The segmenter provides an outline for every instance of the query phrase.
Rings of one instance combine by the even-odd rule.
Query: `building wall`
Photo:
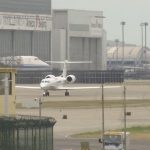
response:
[[[43,60],[50,60],[51,58],[51,31],[34,31],[24,30],[6,30],[0,29],[0,56],[14,56],[27,55],[36,56]],[[51,0],[5,0],[1,0],[0,3],[0,12],[11,12],[16,13],[33,14],[42,15],[40,14],[51,15]]]
[[[67,14],[65,10],[53,10],[53,28],[56,29],[67,29],[68,18]]]
[[[69,66],[68,64],[68,69],[71,70],[88,70],[86,69],[95,70],[102,70],[106,69],[106,50],[105,52],[106,44],[106,33],[103,28],[103,13],[100,11],[92,11],[72,10],[54,10],[54,14],[55,18],[54,25],[53,24],[54,29],[61,29],[63,28],[66,33],[66,37],[62,38],[61,39],[62,41],[66,40],[66,48],[64,57],[64,61],[66,59],[72,61],[92,61],[92,64],[84,64],[78,65],[72,64]],[[56,42],[53,42],[53,46],[52,53],[53,53],[52,58],[56,59],[54,55],[58,55],[57,60],[63,59],[59,55],[61,50],[57,49],[57,45]],[[57,39],[60,39],[59,36],[57,33]],[[61,19],[59,18],[63,18],[63,20]]]
[[[1,0],[0,3],[0,12],[12,12],[27,13],[42,14],[51,14],[51,0]]]
[[[123,51],[122,46],[114,47],[108,47],[107,52],[107,59],[108,69],[110,69],[122,67],[123,63],[125,66],[126,67],[141,67],[144,63],[149,64],[150,62],[150,51],[147,50],[146,55],[145,57],[145,54],[142,58],[142,48],[139,46],[134,46],[136,45],[131,46],[125,45],[124,50],[124,60],[123,57]]]
[[[54,43],[55,47],[52,47],[56,49],[52,51],[52,60],[63,61],[65,57],[66,45],[66,31],[63,29],[56,29],[55,31],[54,29],[52,36],[53,34],[53,45]],[[59,50],[59,54],[58,52]]]
[[[0,30],[0,56],[36,56],[43,60],[50,60],[51,56],[51,52],[50,54],[51,48],[51,34],[50,32],[34,31],[8,31]]]

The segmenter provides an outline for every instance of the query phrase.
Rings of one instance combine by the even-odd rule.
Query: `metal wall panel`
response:
[[[68,14],[69,22],[68,20],[69,24],[85,24],[89,25],[90,21],[93,17],[99,17],[103,16],[103,12],[101,11],[94,11],[80,10],[68,10]],[[101,24],[103,24],[103,20],[101,17]]]
[[[103,25],[103,12],[101,11],[93,11],[73,10],[67,10],[63,9],[65,10],[54,10],[54,22],[53,28],[58,29],[62,29],[66,30],[66,49],[67,53],[66,54],[66,58],[72,61],[83,60],[83,61],[90,60],[92,61],[92,64],[83,64],[79,65],[75,64],[68,65],[68,69],[73,70],[101,70],[106,69],[106,57],[105,53],[106,41],[106,34],[104,34]],[[54,50],[59,46],[55,46],[54,44]],[[59,52],[60,54],[60,50],[56,52],[58,53]]]
[[[71,65],[71,67],[74,71],[76,69],[79,70],[83,70],[83,67],[86,71],[86,69],[97,70],[97,66],[99,65],[99,59],[98,61],[97,51],[99,51],[97,47],[97,38],[85,38],[75,37],[71,37],[70,44],[70,53],[69,51],[70,55],[70,60],[77,61],[77,60],[88,61],[88,60],[93,62],[90,64],[83,64],[79,65],[77,64]],[[100,55],[99,58],[101,57]]]
[[[11,32],[9,31],[0,30],[0,54],[1,58],[3,56],[10,56],[12,53],[12,39]]]
[[[35,56],[39,57],[42,61],[43,60],[47,61],[51,59],[51,32],[33,32],[32,48],[32,55]]]
[[[9,30],[0,30],[0,56],[10,56],[27,55],[31,55],[36,56],[43,60],[50,60],[51,56],[50,52],[51,48],[51,32],[47,32],[23,31],[19,31],[13,30],[15,31]],[[22,13],[41,14],[51,14],[51,0],[0,0],[0,12],[11,12]]]
[[[26,13],[44,14],[51,14],[51,0],[0,0],[0,12],[11,12]]]
[[[50,50],[51,48],[51,33],[49,32],[42,32],[24,31],[2,31],[1,29],[0,34],[0,55],[1,57],[8,56],[36,56],[43,60],[50,60],[51,56]]]
[[[74,24],[70,24],[69,27],[70,30],[73,31],[89,31],[89,25],[88,25],[84,24],[86,25],[82,24],[78,24],[76,25]]]
[[[92,62],[91,66],[92,70],[97,70],[97,65],[99,65],[97,58],[97,50],[98,52],[97,45],[97,39],[95,38],[90,38],[90,46],[89,44],[90,50],[90,59]]]
[[[14,45],[14,56],[26,56],[31,55],[31,32],[29,31],[14,31],[14,37],[13,35]]]
[[[53,17],[53,27],[56,29],[67,29],[68,24],[68,20],[67,11],[63,10],[65,11],[61,10],[63,11],[59,10],[61,11],[54,10]]]

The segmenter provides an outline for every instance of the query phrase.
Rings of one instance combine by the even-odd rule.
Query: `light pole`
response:
[[[101,86],[102,90],[102,150],[104,150],[104,137],[105,127],[105,123],[104,116],[105,118],[104,113],[104,84],[102,80],[102,88]]]
[[[126,23],[127,22],[123,21],[121,22],[122,30],[122,68],[124,65],[124,43],[125,45],[124,38],[124,27]]]
[[[124,150],[126,150],[126,87],[124,82],[123,89],[123,98],[124,96],[123,101],[124,115]]]
[[[119,40],[117,39],[115,40],[116,48],[116,55],[117,65],[118,63],[118,50]]]
[[[41,120],[42,112],[42,98],[40,97],[38,98],[33,99],[36,101],[38,101],[39,107],[39,116]]]
[[[144,55],[145,58],[144,58],[146,62],[147,55],[146,57],[147,53],[146,55],[147,51],[147,32],[146,28],[148,25],[148,23],[146,22],[142,23],[144,24],[145,30],[145,42],[144,53],[145,57]]]
[[[142,66],[144,62],[146,62],[146,58],[148,57],[146,56],[147,55],[146,53],[147,53],[147,26],[148,26],[148,23],[147,22],[144,22],[139,25],[141,26],[141,37],[142,37],[142,53],[141,53],[141,57],[143,57],[141,58],[142,60],[141,60],[142,61]],[[144,37],[144,34],[145,34],[145,39],[144,39],[145,41],[143,42],[143,37]],[[143,27],[144,27],[144,31],[143,31]],[[144,43],[144,42],[146,42]],[[144,32],[145,32],[145,33]],[[144,33],[144,34],[143,34]],[[143,46],[144,45],[144,46]]]
[[[38,101],[39,107],[39,122],[41,126],[41,121],[42,111],[41,113],[42,109],[42,98],[40,97],[38,98],[33,99],[36,101]],[[41,150],[41,143],[40,145],[41,139],[41,127],[40,125],[39,132],[39,147]]]
[[[144,55],[143,48],[143,23],[140,24],[141,28],[141,60],[140,60],[142,67],[143,65],[143,53]]]

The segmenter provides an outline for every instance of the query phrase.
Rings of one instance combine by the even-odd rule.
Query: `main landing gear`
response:
[[[49,92],[50,91],[44,91],[43,96],[46,97],[50,95]],[[66,88],[65,95],[65,96],[69,96],[69,92]]]
[[[43,96],[49,96],[49,91],[45,91],[43,94]]]
[[[69,96],[69,93],[67,89],[65,92],[65,96]]]

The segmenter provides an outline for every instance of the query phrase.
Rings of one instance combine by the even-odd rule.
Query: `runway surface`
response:
[[[36,104],[34,101],[35,97],[36,98],[42,97],[42,98],[43,100],[48,101],[75,101],[80,100],[84,101],[101,100],[102,95],[102,91],[101,88],[97,89],[93,89],[75,90],[70,90],[70,95],[69,97],[65,97],[64,94],[65,91],[50,91],[50,96],[48,97],[43,97],[42,96],[43,91],[39,89],[28,89],[16,88],[16,102],[21,104],[26,107],[31,107]],[[135,99],[137,100],[150,99],[150,84],[144,84],[140,85],[127,85],[126,88],[126,99]],[[123,98],[124,87],[121,85],[112,85],[112,87],[109,86],[111,85],[104,85],[104,99],[107,100],[122,100]],[[96,84],[98,85],[92,84],[94,85],[84,84],[74,84],[71,86],[97,86],[101,87],[101,85]],[[33,85],[36,86],[40,86],[38,85]],[[26,85],[29,86],[31,85]]]
[[[91,107],[85,108],[79,107],[81,108],[60,108],[62,107],[56,108],[51,108],[53,107],[48,108],[46,107],[42,108],[42,116],[48,116],[53,117],[58,121],[54,127],[54,138],[56,143],[55,145],[57,150],[62,149],[71,148],[75,150],[79,148],[80,143],[78,141],[78,145],[73,148],[66,145],[62,148],[61,147],[58,142],[65,140],[70,139],[70,135],[83,132],[92,131],[97,131],[102,129],[102,118],[101,114],[102,110],[98,106],[93,108]],[[76,90],[70,91],[70,97],[64,97],[64,91],[52,91],[49,97],[42,97],[42,101],[58,102],[62,101],[62,102],[66,101],[71,102],[79,101],[83,101],[87,102],[96,100],[101,101],[101,89],[89,89],[91,90],[85,89],[87,90]],[[42,94],[41,90],[24,89],[20,89],[16,88],[16,102],[20,104],[25,108],[17,108],[17,114],[30,115],[35,115],[35,116],[39,115],[38,102],[33,100],[36,98],[40,98]],[[131,116],[127,116],[127,127],[135,126],[140,125],[150,125],[150,107],[148,104],[147,106],[135,107],[127,107],[127,112],[131,112]],[[124,124],[123,115],[123,108],[116,108],[112,106],[105,108],[105,130],[110,130],[114,129],[123,128]],[[143,85],[126,85],[126,99],[150,100],[150,84],[145,84]],[[115,88],[104,88],[104,98],[107,102],[107,100],[118,100],[118,102],[123,99],[123,86]],[[139,147],[143,146],[143,148],[148,150],[147,146],[141,145]],[[63,119],[63,115],[67,115],[67,119]],[[132,150],[137,150],[132,144]],[[78,86],[86,86],[85,84],[81,85],[75,85]],[[136,145],[137,140],[132,142]],[[99,149],[99,144],[97,144],[97,149],[94,150]],[[95,86],[94,84],[90,86]],[[39,85],[34,85],[37,86]]]
[[[101,110],[100,108],[88,109],[55,109],[43,108],[42,111],[42,115],[45,116],[54,117],[57,121],[57,122],[54,128],[55,136],[60,138],[67,137],[68,137],[73,134],[85,132],[90,131],[97,131],[102,129],[102,123]],[[139,107],[135,108],[129,107],[131,108],[127,108],[127,111],[131,112],[132,115],[127,117],[127,127],[135,126],[140,125],[149,125],[150,123],[150,107]],[[124,127],[123,112],[123,108],[105,108],[105,129],[107,130],[116,129],[120,129]],[[38,115],[39,110],[37,109],[17,109],[17,113],[19,114],[28,115]],[[63,115],[67,115],[67,119],[63,119]]]
[[[96,130],[101,128],[101,108],[96,108],[96,107],[88,109],[78,107],[77,109],[71,107],[67,109],[59,107],[60,108],[42,108],[42,114],[45,116],[51,116],[56,118],[57,122],[55,128],[60,136],[68,136],[73,133],[90,130]],[[70,102],[75,101],[85,101],[85,103],[88,101],[92,101],[96,100],[101,101],[101,89],[88,89],[84,90],[76,90],[70,91],[70,97],[64,97],[64,91],[52,91],[50,97],[42,97],[42,101],[48,101],[52,102],[59,101],[66,101]],[[17,113],[24,114],[34,115],[38,115],[38,102],[33,99],[40,98],[42,94],[41,90],[24,89],[16,88],[16,102],[20,104],[27,109],[17,109]],[[106,129],[117,128],[123,126],[123,108],[111,108],[111,105],[110,108],[105,108],[105,123]],[[150,109],[149,106],[134,108],[131,107],[127,108],[132,114],[130,118],[129,116],[128,123],[129,126],[139,124],[149,124],[150,120]],[[150,97],[150,85],[145,84],[143,85],[126,85],[126,99],[137,99],[139,100],[144,99],[148,100]],[[118,100],[118,103],[123,97],[123,86],[118,87],[118,84],[117,87],[109,88],[104,88],[104,99],[107,100],[111,99],[112,100]],[[63,121],[62,117],[63,115],[67,115],[68,119]],[[75,86],[86,86],[86,84],[80,85],[76,84]],[[96,86],[95,84],[90,86]],[[31,109],[34,107],[36,109]],[[39,85],[34,85],[37,86]]]

